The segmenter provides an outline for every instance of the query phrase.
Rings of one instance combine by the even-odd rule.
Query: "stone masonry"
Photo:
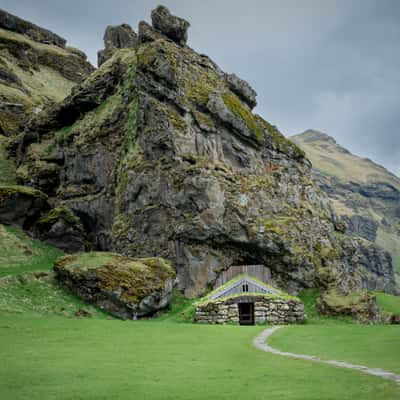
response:
[[[305,321],[304,306],[301,302],[294,300],[272,299],[262,298],[254,301],[254,320],[255,324],[262,324],[266,323],[275,324],[302,323]],[[195,321],[199,323],[221,324],[232,323],[239,324],[239,310],[238,303],[244,299],[235,298],[227,301],[214,302],[198,305],[196,309]]]

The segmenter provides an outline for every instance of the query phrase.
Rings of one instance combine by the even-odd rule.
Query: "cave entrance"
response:
[[[254,325],[254,303],[240,303],[238,304],[239,318],[239,324],[242,325]]]

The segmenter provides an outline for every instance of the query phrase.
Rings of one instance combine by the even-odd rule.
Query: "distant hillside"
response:
[[[304,150],[313,164],[314,176],[321,187],[330,196],[335,212],[348,224],[348,234],[362,237],[381,246],[392,255],[394,269],[399,277],[400,270],[400,179],[381,166],[368,159],[356,156],[341,146],[331,137],[323,133],[309,129],[303,133],[292,136],[291,140]]]
[[[83,52],[66,46],[66,40],[47,30],[6,12],[0,9],[0,134],[8,136],[18,133],[32,112],[39,110],[41,106],[62,100],[70,93],[73,86],[87,77],[94,69],[86,60],[86,56]]]

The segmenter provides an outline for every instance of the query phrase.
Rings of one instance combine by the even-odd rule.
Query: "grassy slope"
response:
[[[315,170],[322,172],[324,175],[336,178],[343,183],[353,182],[361,184],[365,184],[377,182],[385,182],[395,187],[400,191],[400,178],[394,175],[384,168],[368,159],[362,158],[352,154],[347,151],[328,137],[312,131],[308,131],[302,134],[292,136],[291,138],[300,148],[306,152],[307,156],[311,161]],[[400,283],[400,240],[395,228],[380,225],[378,229],[376,243],[392,254],[394,268]],[[362,208],[362,214],[380,223],[383,217],[389,218],[380,210],[385,209],[385,202],[378,203],[380,200],[374,198],[374,203],[368,204],[366,202]],[[331,199],[335,210],[340,215],[353,215],[355,211],[347,207],[344,203],[347,199]],[[358,195],[354,195],[356,199],[363,199]],[[393,226],[397,226],[394,221]]]
[[[349,181],[359,183],[385,182],[390,184],[400,190],[400,179],[381,166],[366,158],[362,158],[351,153],[332,141],[327,141],[326,138],[318,139],[318,137],[314,138],[312,133],[302,133],[304,134],[295,135],[289,138],[300,146],[305,152],[308,158],[312,161],[314,168],[322,172],[326,175],[335,177],[345,183]]]
[[[28,93],[26,93],[15,87],[0,82],[0,93],[11,102],[19,102],[28,105],[34,105],[43,102],[44,99],[49,99],[55,101],[60,101],[68,95],[75,83],[65,78],[58,72],[51,68],[41,66],[39,70],[32,73],[20,67],[18,60],[12,57],[8,53],[8,57],[2,57],[2,59],[10,70],[18,76]],[[19,44],[29,45],[35,52],[43,54],[46,53],[61,57],[76,57],[66,49],[60,48],[54,45],[47,45],[36,42],[24,35],[2,29],[0,29],[0,40],[4,40],[6,44],[10,41]]]
[[[382,310],[388,313],[395,314],[400,314],[400,296],[389,295],[389,294],[377,292],[376,295],[377,301],[380,308]]]
[[[40,277],[35,276],[35,274],[25,273],[0,279],[0,322],[2,316],[13,314],[21,314],[35,316],[51,316],[58,315],[66,317],[72,317],[80,310],[85,310],[92,316],[105,319],[106,315],[94,307],[90,306],[74,296],[59,286],[54,279],[53,275]]]
[[[0,350],[3,361],[0,366],[0,390],[3,399],[126,399],[130,398],[155,400],[182,399],[277,399],[320,400],[361,398],[366,400],[399,399],[400,389],[393,383],[347,370],[266,354],[252,347],[252,338],[261,331],[261,327],[206,326],[147,321],[133,322],[98,320],[70,320],[59,318],[4,317],[0,321]]]
[[[63,254],[60,250],[33,239],[28,236],[19,229],[0,225],[0,277],[5,275],[33,271],[47,271],[51,269],[54,260]]]

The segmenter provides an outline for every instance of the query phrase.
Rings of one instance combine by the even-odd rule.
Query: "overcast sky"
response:
[[[208,54],[227,72],[234,72],[252,85],[258,93],[258,112],[266,119],[279,127],[286,136],[311,128],[325,132],[336,138],[338,142],[360,156],[371,158],[399,175],[400,167],[400,0],[165,0],[161,3],[168,6],[172,12],[190,21],[189,45],[197,51]],[[150,20],[150,11],[162,1],[140,0],[0,0],[0,7],[49,29],[66,38],[69,44],[86,52],[95,65],[97,50],[103,47],[102,38],[106,25],[128,23],[136,30],[139,20]]]

